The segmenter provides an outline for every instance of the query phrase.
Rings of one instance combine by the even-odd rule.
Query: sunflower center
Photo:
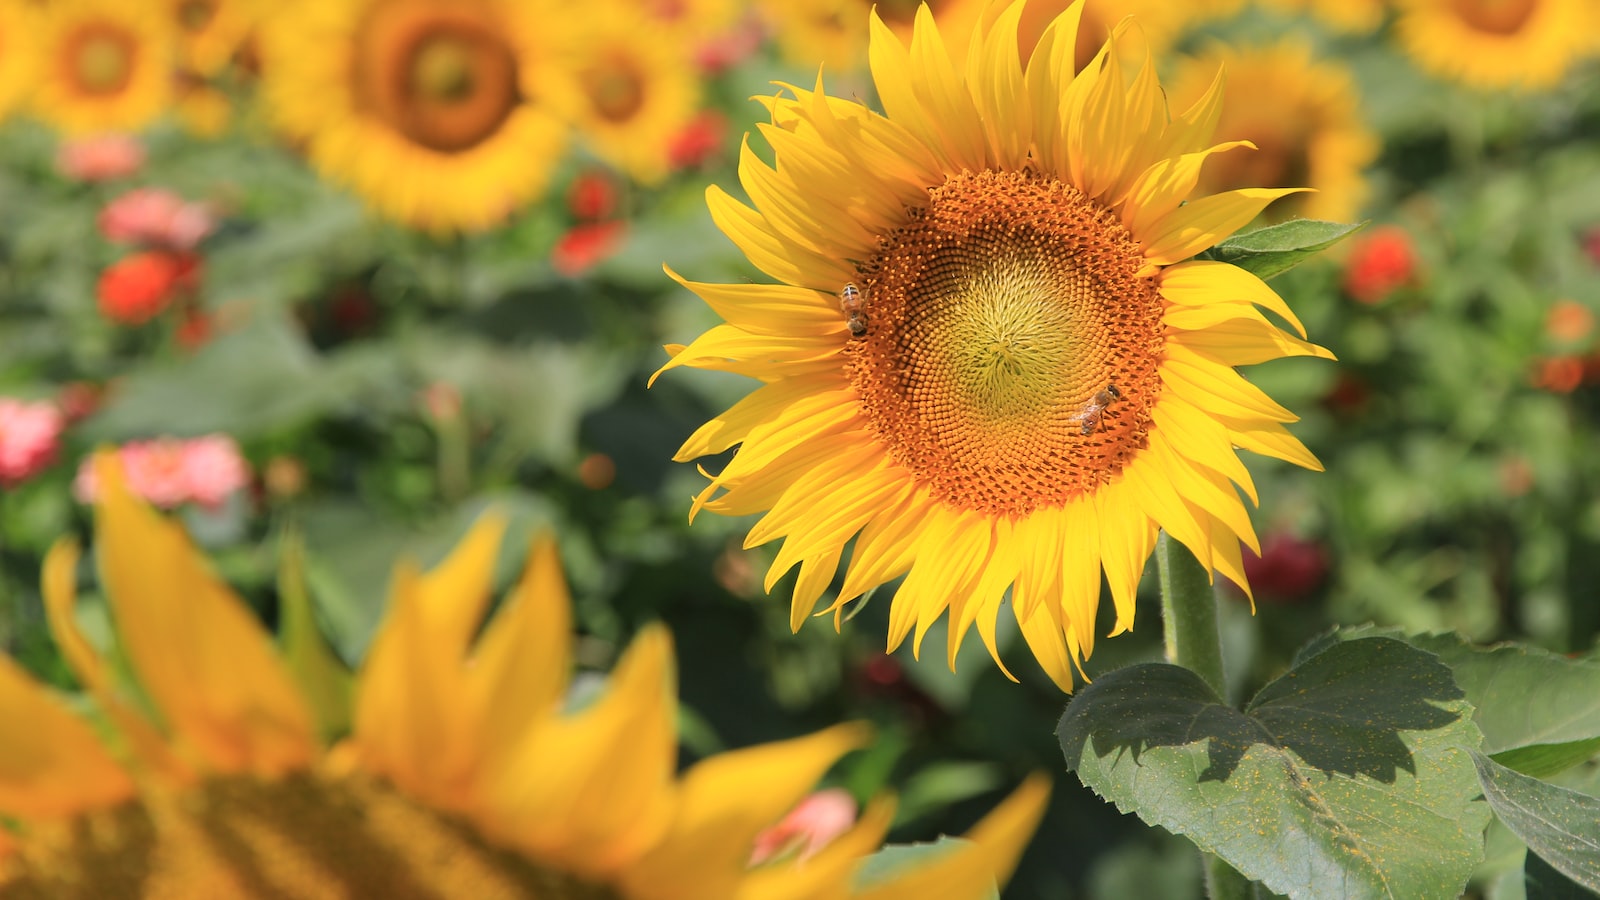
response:
[[[1471,27],[1479,31],[1495,34],[1508,35],[1518,33],[1532,16],[1538,4],[1538,0],[1454,0],[1453,7],[1458,17]]]
[[[71,79],[82,92],[93,95],[108,95],[118,93],[128,85],[134,71],[138,48],[137,41],[123,30],[103,24],[85,25],[71,38],[67,55]]]
[[[201,33],[212,23],[218,11],[217,0],[184,0],[177,8],[177,20],[181,28],[192,33]]]
[[[581,82],[595,112],[605,121],[613,123],[623,123],[632,119],[645,104],[645,82],[640,73],[630,60],[618,57],[610,60],[607,64],[590,69],[583,74]]]
[[[1037,508],[1064,504],[1110,480],[1145,443],[1150,408],[1159,390],[1158,361],[1164,343],[1161,302],[1151,279],[1137,277],[1142,251],[1113,214],[1061,181],[1029,174],[983,172],[956,176],[929,192],[928,206],[911,212],[905,225],[883,238],[877,253],[858,267],[867,331],[847,348],[847,367],[869,422],[894,457],[946,504],[991,514],[1025,515]]]
[[[444,154],[471,150],[498,132],[520,103],[516,57],[493,21],[472,8],[400,7],[397,11],[381,5],[386,15],[369,17],[357,59],[363,105],[402,135],[420,145]]]
[[[246,900],[289,897],[409,897],[540,898],[544,900],[620,900],[614,891],[535,864],[526,857],[485,844],[474,829],[416,804],[385,785],[359,777],[333,778],[302,774],[275,781],[239,777],[215,779],[181,795],[148,795],[145,803],[92,814],[84,821],[29,833],[4,884],[9,896],[154,897],[226,896]]]

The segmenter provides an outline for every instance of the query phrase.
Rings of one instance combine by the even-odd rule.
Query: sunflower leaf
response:
[[[1546,862],[1573,881],[1595,891],[1600,891],[1600,799],[1527,776],[1500,765],[1482,754],[1473,751],[1472,757],[1484,795],[1500,820]]]
[[[1488,647],[1473,646],[1455,634],[1403,635],[1396,630],[1364,628],[1342,629],[1328,637],[1335,640],[1381,636],[1397,638],[1438,656],[1452,671],[1455,680],[1475,710],[1475,721],[1484,734],[1483,751],[1504,766],[1535,777],[1547,777],[1592,758],[1600,751],[1600,661],[1572,659],[1535,647],[1512,643]]]
[[[1326,896],[1335,883],[1344,897],[1455,898],[1484,852],[1482,834],[1490,816],[1466,751],[1482,742],[1468,705],[1448,669],[1432,655],[1394,639],[1372,638],[1329,645],[1265,687],[1242,712],[1225,704],[1194,672],[1162,663],[1131,666],[1099,677],[1071,700],[1058,731],[1069,768],[1102,797],[1154,824],[1184,835],[1267,888],[1292,897]]]
[[[1234,236],[1223,241],[1204,253],[1202,257],[1229,263],[1244,269],[1264,280],[1282,273],[1365,227],[1365,222],[1352,224],[1303,219],[1297,219]]]

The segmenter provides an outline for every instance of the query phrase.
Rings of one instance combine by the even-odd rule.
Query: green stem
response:
[[[1207,571],[1185,547],[1162,532],[1159,537],[1156,552],[1162,599],[1164,639],[1167,660],[1197,673],[1219,697],[1227,697],[1214,591]]]
[[[1217,615],[1216,595],[1208,572],[1189,550],[1163,531],[1158,538],[1156,553],[1162,600],[1164,641],[1167,661],[1189,669],[1201,677],[1220,699],[1227,696]],[[1211,900],[1247,900],[1251,895],[1250,882],[1220,858],[1202,852],[1207,897]]]

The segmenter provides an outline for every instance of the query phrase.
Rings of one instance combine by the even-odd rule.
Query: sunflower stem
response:
[[[1199,675],[1220,698],[1227,697],[1214,592],[1209,573],[1187,549],[1163,531],[1159,536],[1156,551],[1162,599],[1165,654],[1168,661],[1189,669]]]
[[[1162,600],[1165,654],[1168,661],[1189,669],[1201,677],[1220,699],[1227,697],[1215,595],[1209,572],[1190,551],[1163,531],[1159,535],[1156,553]],[[1207,897],[1211,900],[1247,900],[1251,895],[1250,882],[1219,857],[1202,852]]]

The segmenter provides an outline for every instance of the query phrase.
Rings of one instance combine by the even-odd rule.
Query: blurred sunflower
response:
[[[568,47],[568,62],[576,73],[582,96],[573,123],[596,155],[618,167],[636,181],[650,186],[667,176],[672,139],[697,115],[701,95],[701,80],[693,61],[693,46],[685,40],[665,40],[654,30],[640,27],[629,0],[603,0],[579,19],[578,30]]]
[[[290,137],[305,141],[311,161],[329,178],[348,185],[382,213],[405,224],[438,232],[484,229],[496,225],[516,209],[541,195],[565,146],[566,129],[553,107],[569,108],[576,89],[568,70],[551,62],[564,41],[560,13],[541,4],[502,0],[328,0],[291,5],[263,23],[264,91],[276,122]]]
[[[1288,196],[1273,205],[1269,214],[1278,219],[1296,216],[1343,221],[1359,215],[1367,192],[1363,169],[1376,161],[1380,139],[1365,125],[1354,77],[1348,69],[1334,61],[1315,59],[1308,44],[1292,39],[1272,45],[1252,48],[1218,44],[1178,64],[1168,91],[1174,103],[1181,105],[1196,101],[1207,93],[1220,67],[1227,72],[1230,85],[1215,132],[1219,138],[1250,141],[1256,152],[1227,154],[1207,165],[1199,182],[1199,191],[1210,192],[1252,186],[1280,187],[1309,186],[1317,192]]]
[[[25,0],[0,0],[0,122],[25,102],[36,81],[36,60],[37,46],[33,37],[36,33],[35,12],[33,6]]]
[[[182,68],[201,76],[215,75],[231,61],[254,29],[261,12],[258,0],[161,0],[177,36],[179,64]]]
[[[169,100],[172,59],[171,33],[167,22],[149,5],[118,0],[59,0],[41,8],[36,41],[39,82],[33,93],[33,111],[48,123],[67,133],[134,130],[151,122],[165,110]]]
[[[1288,13],[1306,13],[1339,32],[1366,34],[1376,30],[1382,23],[1392,0],[1261,0],[1262,4]]]
[[[862,0],[757,0],[756,6],[775,42],[780,55],[787,62],[799,65],[820,65],[828,72],[854,72],[865,63],[866,35],[862,24],[867,6]]]
[[[1115,634],[1133,626],[1135,589],[1160,527],[1188,546],[1205,566],[1244,584],[1239,542],[1258,543],[1233,481],[1256,497],[1236,446],[1318,469],[1317,460],[1281,425],[1297,418],[1239,376],[1233,367],[1286,356],[1332,354],[1281,331],[1255,308],[1266,306],[1303,331],[1282,299],[1252,274],[1220,262],[1190,261],[1293,189],[1245,189],[1191,198],[1203,162],[1240,144],[1208,144],[1221,109],[1221,85],[1171,120],[1149,59],[1129,82],[1120,63],[1121,26],[1082,74],[1074,75],[1080,4],[1051,22],[1024,69],[1017,50],[1021,3],[995,7],[963,69],[952,66],[933,17],[921,11],[909,50],[873,16],[871,70],[887,114],[803,88],[769,101],[773,124],[759,126],[776,155],[770,166],[745,147],[738,173],[754,209],[713,186],[707,200],[715,222],[776,285],[685,283],[727,321],[674,352],[669,364],[746,373],[765,384],[692,435],[675,456],[682,462],[740,447],[692,505],[735,516],[766,511],[745,545],[786,538],[766,578],[767,589],[798,563],[791,625],[810,615],[854,540],[835,610],[904,573],[890,611],[889,647],[927,629],[948,608],[949,661],[973,624],[994,655],[997,615],[1009,588],[1012,608],[1037,659],[1064,690],[1093,644],[1102,568],[1115,602]]]
[[[1515,88],[1534,90],[1552,87],[1593,46],[1593,32],[1600,23],[1592,0],[1396,0],[1400,15],[1395,25],[1400,41],[1420,69],[1480,89]]]
[[[111,456],[101,455],[96,535],[98,564],[134,686],[78,630],[73,611],[78,551],[64,541],[45,560],[44,586],[51,629],[66,659],[120,743],[108,748],[96,728],[0,656],[0,708],[11,725],[0,759],[0,808],[12,828],[0,830],[0,889],[9,896],[160,897],[536,896],[634,900],[833,897],[910,898],[931,878],[965,886],[946,896],[977,898],[994,874],[1007,874],[1041,814],[1048,785],[1036,775],[974,830],[973,843],[872,889],[851,893],[847,885],[862,855],[876,847],[888,825],[892,801],[874,803],[857,826],[806,862],[746,868],[757,833],[783,816],[837,758],[865,741],[863,728],[845,724],[802,738],[714,756],[676,777],[671,639],[661,627],[647,628],[623,656],[603,696],[576,713],[561,710],[570,664],[570,605],[552,543],[540,541],[506,605],[478,637],[503,528],[494,516],[483,519],[444,562],[426,574],[404,564],[395,572],[389,612],[357,683],[352,734],[325,753],[311,699],[331,697],[331,660],[290,670],[241,600],[215,578],[179,528],[129,496]]]

